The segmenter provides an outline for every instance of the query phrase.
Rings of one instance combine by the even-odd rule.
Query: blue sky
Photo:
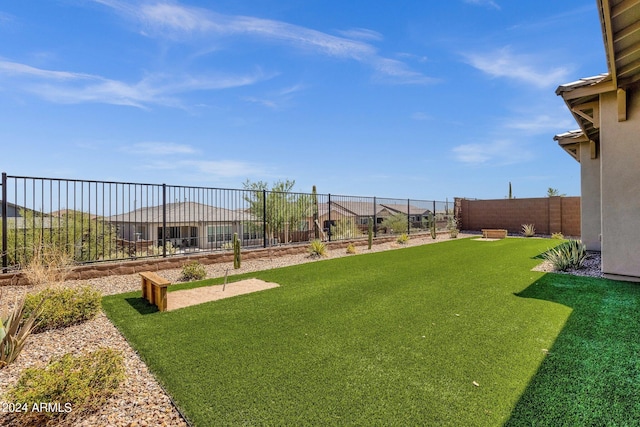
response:
[[[55,0],[43,2],[16,1],[0,3],[0,171],[16,175],[238,188],[246,181],[295,179],[296,190],[308,192],[314,184],[321,193],[444,200],[451,197],[504,198],[511,181],[515,197],[544,197],[549,186],[569,195],[580,195],[579,164],[557,146],[552,136],[578,127],[555,90],[558,85],[607,71],[595,1],[473,0],[372,2],[368,1],[300,0],[195,1]]]

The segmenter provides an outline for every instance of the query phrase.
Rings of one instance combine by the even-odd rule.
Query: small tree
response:
[[[407,227],[408,219],[407,215],[402,213],[397,213],[384,219],[381,226],[386,228],[395,234],[406,232]]]
[[[287,225],[296,231],[303,222],[307,221],[311,215],[312,206],[309,194],[296,194],[291,192],[295,184],[294,180],[279,181],[273,184],[271,190],[268,189],[268,184],[262,181],[254,182],[247,180],[243,185],[246,190],[251,190],[244,197],[250,206],[250,211],[256,220],[265,223],[267,236],[270,240],[284,231]]]
[[[564,194],[560,194],[559,190],[554,188],[549,187],[547,191],[547,197],[554,197],[558,196],[563,197],[566,195]]]

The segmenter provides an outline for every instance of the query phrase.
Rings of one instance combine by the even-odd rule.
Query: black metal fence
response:
[[[151,184],[11,176],[2,173],[1,202],[2,272],[19,268],[45,249],[51,247],[61,249],[78,263],[86,263],[147,257],[165,257],[198,252],[231,250],[233,235],[237,234],[243,247],[260,247],[307,242],[316,239],[329,241],[367,238],[370,217],[375,235],[425,232],[433,220],[438,230],[444,229],[453,215],[453,203],[410,199],[397,199],[320,194],[178,186],[163,184]]]

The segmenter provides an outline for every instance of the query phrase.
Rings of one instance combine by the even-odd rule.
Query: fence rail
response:
[[[165,257],[200,252],[228,250],[236,232],[243,247],[259,247],[306,242],[316,239],[331,241],[367,238],[369,218],[373,221],[375,235],[424,232],[433,219],[438,229],[444,229],[453,215],[453,203],[437,201],[240,189],[228,189],[171,185],[12,176],[2,173],[1,198],[2,272],[19,268],[49,248],[63,249],[78,264],[149,257]]]

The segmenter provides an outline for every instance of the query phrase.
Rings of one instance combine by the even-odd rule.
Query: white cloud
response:
[[[251,163],[231,160],[209,161],[204,160],[202,161],[186,161],[181,163],[185,166],[188,166],[194,168],[200,173],[221,178],[229,178],[253,176],[260,174],[263,168],[257,165]]]
[[[451,149],[455,159],[460,162],[472,165],[495,164],[503,165],[524,162],[529,160],[533,157],[533,153],[529,150],[513,141],[505,139],[484,143],[478,143],[462,144]]]
[[[10,76],[30,76],[50,80],[101,80],[100,77],[88,74],[60,71],[45,70],[18,63],[0,59],[0,74],[4,74]]]
[[[246,102],[258,104],[273,109],[277,109],[288,103],[294,96],[298,92],[303,91],[305,87],[304,85],[296,84],[271,93],[263,97],[250,96],[246,96],[242,98]]]
[[[363,40],[379,40],[382,36],[374,31],[363,29],[350,30],[348,37],[339,37],[319,31],[285,22],[248,16],[236,16],[219,14],[207,9],[165,2],[148,3],[137,6],[115,0],[93,0],[118,11],[141,25],[143,34],[157,37],[179,39],[202,38],[210,42],[216,41],[221,37],[230,37],[235,36],[252,38],[260,42],[268,42],[288,45],[303,51],[332,57],[355,60],[369,65],[378,73],[388,77],[388,82],[408,84],[426,84],[435,81],[418,72],[410,70],[406,64],[379,55],[376,48]]]
[[[383,40],[384,36],[380,33],[372,30],[361,28],[356,28],[348,30],[340,30],[336,32],[345,37],[352,39],[367,40],[378,41]]]
[[[469,53],[464,55],[469,64],[487,74],[493,77],[502,77],[526,83],[541,88],[546,88],[558,85],[558,83],[566,80],[569,73],[569,69],[562,67],[556,67],[544,70],[542,66],[538,64],[541,60],[531,55],[519,55],[512,53],[510,47],[508,47],[487,53]]]
[[[258,165],[247,162],[232,160],[178,160],[174,159],[168,160],[145,159],[141,162],[140,167],[151,170],[178,171],[188,174],[195,177],[200,177],[200,180],[207,180],[223,178],[244,178],[259,175],[264,173],[264,168]]]
[[[556,116],[552,116],[545,114],[539,114],[541,115],[506,121],[504,127],[507,128],[525,131],[531,134],[537,134],[557,131],[559,129],[566,129],[575,126],[575,122],[567,118],[560,119]]]
[[[146,155],[169,155],[190,154],[194,154],[198,151],[186,144],[181,144],[161,142],[142,142],[140,143],[136,143],[122,148],[123,151],[133,154]]]
[[[63,71],[46,70],[14,62],[0,60],[0,74],[15,79],[24,90],[56,103],[69,104],[86,103],[90,102],[132,106],[145,109],[150,105],[159,105],[181,107],[181,102],[176,96],[187,92],[217,90],[250,85],[269,78],[259,70],[252,74],[242,75],[216,75],[198,76],[184,75],[180,76],[150,75],[135,83],[128,83],[88,74]]]
[[[424,121],[431,120],[434,118],[433,117],[426,113],[422,112],[416,112],[412,114],[411,117],[413,120]]]
[[[482,6],[484,6],[498,10],[502,9],[500,7],[495,1],[491,0],[464,0],[465,3]]]

